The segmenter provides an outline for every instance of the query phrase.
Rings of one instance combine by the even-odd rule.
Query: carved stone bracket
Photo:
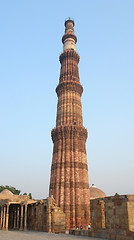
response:
[[[75,43],[77,42],[77,38],[75,34],[73,33],[74,34],[70,33],[65,33],[62,38],[62,42],[64,45],[64,41],[68,38],[70,38],[74,39]]]
[[[70,81],[68,82],[63,82],[58,85],[56,89],[56,92],[58,96],[66,90],[66,91],[71,90],[79,93],[81,97],[83,90],[83,88],[81,84],[77,82]]]
[[[61,64],[64,58],[73,58],[77,63],[78,65],[80,58],[80,56],[76,53],[77,52],[72,49],[68,49],[70,50],[64,50],[64,52],[59,56],[59,60]]]
[[[82,126],[73,126],[69,125],[71,126],[67,125],[69,126],[60,126],[55,128],[51,131],[51,135],[53,142],[57,141],[57,140],[65,138],[65,139],[68,138],[77,138],[75,137],[82,138],[85,142],[87,138],[87,129]]]

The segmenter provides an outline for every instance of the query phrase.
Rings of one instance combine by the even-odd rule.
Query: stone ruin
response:
[[[0,229],[3,230],[30,230],[41,231],[57,233],[65,233],[65,214],[60,208],[56,206],[55,201],[52,196],[47,198],[48,199],[39,200],[35,200],[29,199],[29,196],[15,195],[8,190],[4,189],[0,194]]]
[[[70,234],[87,236],[94,237],[109,239],[118,240],[134,240],[134,195],[118,195],[120,196],[115,196],[102,198],[94,199],[90,201],[91,226],[91,230],[81,230],[83,231],[71,229]]]

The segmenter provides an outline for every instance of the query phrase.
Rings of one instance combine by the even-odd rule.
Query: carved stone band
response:
[[[56,189],[56,187],[59,187],[72,188],[87,189],[89,189],[89,184],[88,183],[78,182],[75,183],[73,182],[68,183],[62,182],[57,183],[59,182],[55,183],[51,183],[50,185],[50,189]]]
[[[76,162],[73,164],[69,162],[64,162],[66,163],[63,163],[59,164],[61,163],[52,164],[51,169],[51,170],[59,168],[61,169],[64,168],[75,168],[84,169],[88,170],[88,168],[87,164],[79,162]]]
[[[56,92],[59,97],[60,93],[63,93],[66,89],[66,91],[71,90],[79,93],[81,97],[83,90],[83,88],[81,84],[77,82],[71,81],[67,82],[63,82],[58,85],[56,89]]]
[[[86,141],[87,137],[87,129],[82,126],[78,126],[74,125],[75,126],[70,125],[70,126],[69,125],[65,126],[59,126],[55,128],[51,131],[51,136],[54,143],[57,140],[64,138],[73,138],[77,137],[77,138],[81,139],[81,138]]]
[[[73,33],[74,34],[69,33],[65,33],[62,38],[62,42],[64,45],[64,41],[68,38],[71,38],[75,40],[75,44],[77,42],[77,38],[75,34]]]
[[[73,58],[77,63],[78,64],[80,59],[79,55],[76,53],[77,52],[71,49],[69,50],[70,49],[66,50],[61,54],[59,58],[61,64],[64,58]]]

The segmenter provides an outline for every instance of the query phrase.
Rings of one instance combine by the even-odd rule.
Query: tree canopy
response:
[[[114,196],[119,196],[118,192],[117,194],[116,192]]]
[[[5,189],[7,189],[13,193],[14,194],[19,195],[21,191],[22,190],[16,189],[16,188],[12,186],[6,185],[5,186],[1,185],[0,188],[0,192],[1,192]]]
[[[0,188],[0,192],[1,192],[5,189],[7,189],[12,192],[12,193],[16,195],[20,195],[21,190],[17,189],[16,188],[12,186],[6,185],[5,186],[1,185]],[[32,199],[32,195],[30,192],[29,194],[25,193],[22,195],[28,195],[30,199]]]

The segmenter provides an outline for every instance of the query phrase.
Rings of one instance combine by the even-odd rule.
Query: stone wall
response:
[[[63,211],[58,207],[54,207],[52,211],[52,232],[55,233],[65,233],[65,228],[66,224],[65,215]]]
[[[105,228],[105,211],[104,200],[102,199],[97,199],[90,201],[90,209],[91,217],[92,227],[93,231],[96,231],[101,228]]]
[[[32,204],[28,205],[28,209],[27,222],[27,228],[28,230],[43,231],[49,232],[49,228],[52,226],[49,227],[49,205],[44,201],[38,201],[34,204]]]
[[[120,196],[110,197],[104,198],[105,209],[105,213],[106,229],[118,229],[127,230],[129,229],[128,218],[128,210],[127,205],[128,199],[126,195],[124,196]]]
[[[94,232],[91,230],[82,230],[70,229],[69,232],[71,235],[79,236],[92,237],[103,239],[121,240],[134,240],[134,232],[130,231],[127,235],[125,231],[124,233],[119,230],[117,231],[113,231],[115,230],[108,231],[104,229],[100,229],[96,232]]]
[[[74,229],[70,230],[70,234],[79,235],[109,239],[118,240],[134,240],[134,195],[123,195],[121,196],[117,196],[107,197],[99,199],[95,199],[90,201],[91,213],[91,230],[76,230]]]
[[[44,231],[48,232],[59,233],[65,233],[65,228],[66,224],[65,219],[65,214],[60,208],[56,206],[55,201],[54,199],[48,198],[46,199],[37,201],[36,204],[28,206],[28,211],[27,226],[28,230]]]
[[[128,196],[127,206],[128,212],[128,219],[129,229],[132,231],[134,231],[134,196]]]

